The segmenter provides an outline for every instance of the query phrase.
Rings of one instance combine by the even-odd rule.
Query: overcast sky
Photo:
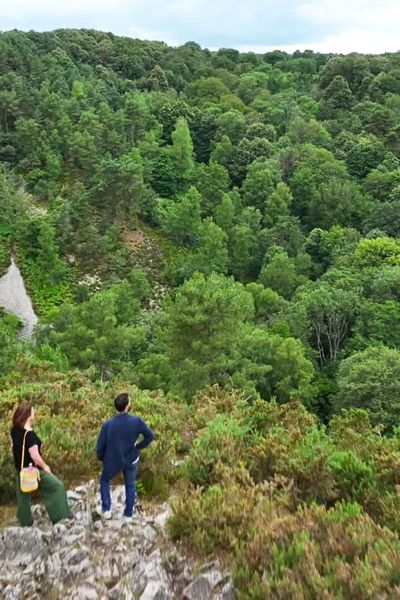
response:
[[[0,0],[0,30],[19,29],[44,31],[62,27],[91,28],[143,39],[162,40],[172,45],[180,45],[187,41],[195,41],[203,47],[214,49],[221,47],[231,47],[243,50],[263,51],[278,48],[290,51],[305,49],[340,52],[379,52],[400,50],[400,0],[270,0],[157,0]]]

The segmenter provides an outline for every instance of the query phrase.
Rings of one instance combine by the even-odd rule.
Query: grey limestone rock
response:
[[[232,580],[230,578],[228,581],[223,587],[221,591],[221,600],[234,600],[236,599],[236,595]]]
[[[140,514],[135,521],[127,521],[122,516],[124,505],[124,486],[116,486],[113,491],[112,519],[107,521],[96,515],[97,486],[93,481],[68,492],[73,512],[73,519],[63,521],[52,527],[42,506],[35,506],[34,511],[35,526],[26,528],[10,527],[0,530],[0,598],[6,600],[60,600],[64,598],[75,600],[175,600],[182,598],[189,600],[235,600],[235,594],[231,580],[220,571],[218,562],[207,563],[196,570],[197,577],[193,575],[188,561],[163,534],[171,510],[167,503],[160,506],[157,513],[152,515]]]
[[[6,311],[10,312],[16,315],[21,319],[23,326],[20,336],[29,339],[32,335],[33,329],[37,322],[37,317],[34,312],[31,300],[26,291],[23,279],[17,265],[16,265],[13,259],[6,274],[0,278],[0,306],[4,307]]]
[[[171,514],[171,508],[170,506],[167,502],[165,505],[165,510],[159,514],[154,518],[154,524],[159,528],[164,531],[167,525],[168,521],[168,520]]]
[[[143,594],[148,587],[150,583],[156,583],[162,586],[166,594],[170,594],[170,588],[168,577],[163,567],[160,550],[158,548],[148,556],[145,562],[139,563],[138,567],[134,572],[131,579],[131,586],[134,594]],[[150,586],[150,590],[153,589],[154,586]],[[166,598],[172,598],[172,596],[170,595]],[[150,594],[149,590],[146,594]]]
[[[202,573],[195,578],[183,591],[183,596],[185,600],[207,600],[210,598],[214,588],[222,582],[226,578],[219,570],[213,570]]]
[[[41,531],[34,527],[27,528],[13,527],[8,528],[0,531],[0,569],[5,569],[9,567],[27,565],[43,555],[45,548]]]
[[[158,582],[154,581],[150,581],[143,592],[140,596],[140,600],[169,600],[172,596],[163,583]]]

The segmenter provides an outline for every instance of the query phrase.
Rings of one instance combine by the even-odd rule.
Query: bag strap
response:
[[[21,472],[23,469],[24,462],[25,448],[25,442],[26,436],[28,432],[29,431],[25,431],[25,432],[23,440],[22,454],[21,459]]]

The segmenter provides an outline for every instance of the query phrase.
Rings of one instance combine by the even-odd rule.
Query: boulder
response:
[[[26,566],[30,564],[43,556],[46,548],[40,530],[34,527],[25,528],[15,527],[10,527],[0,531],[0,571],[15,566]]]
[[[203,573],[202,573],[195,578],[183,591],[183,598],[186,600],[208,600],[210,597],[215,587],[225,579],[225,577],[220,571],[215,570]]]
[[[236,595],[232,580],[229,578],[228,582],[224,585],[218,597],[218,600],[236,600]]]
[[[151,581],[147,585],[143,592],[140,596],[140,600],[170,600],[171,596],[164,584],[159,582]]]
[[[167,594],[167,598],[172,597],[170,594],[170,587],[168,577],[163,567],[160,550],[158,549],[149,555],[145,561],[139,563],[138,567],[134,572],[131,579],[131,586],[133,593],[137,595],[144,594],[150,583],[156,583],[160,585],[160,589]],[[148,593],[155,589],[154,586],[150,586]]]
[[[165,505],[165,509],[159,514],[154,518],[154,522],[155,526],[162,530],[165,530],[168,522],[168,520],[171,514],[171,508],[170,506],[167,502]]]

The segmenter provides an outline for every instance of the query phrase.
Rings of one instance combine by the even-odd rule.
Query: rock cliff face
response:
[[[0,304],[5,310],[14,314],[20,318],[23,324],[20,336],[24,338],[30,338],[34,327],[37,322],[37,317],[33,309],[31,300],[27,294],[22,276],[16,264],[13,260],[7,272],[0,280]]]
[[[68,492],[74,518],[52,526],[46,518],[43,507],[39,505],[34,507],[35,525],[30,528],[10,527],[0,530],[0,597],[6,600],[44,600],[48,599],[95,600],[99,599],[124,600],[166,600],[170,599],[203,600],[211,599],[234,600],[235,594],[229,576],[221,571],[217,562],[199,567],[182,555],[166,536],[165,527],[168,516],[168,505],[159,506],[156,515],[140,513],[135,521],[127,522],[122,516],[124,492],[122,485],[113,489],[113,518],[108,521],[102,520],[96,513],[96,485],[92,482]]]

